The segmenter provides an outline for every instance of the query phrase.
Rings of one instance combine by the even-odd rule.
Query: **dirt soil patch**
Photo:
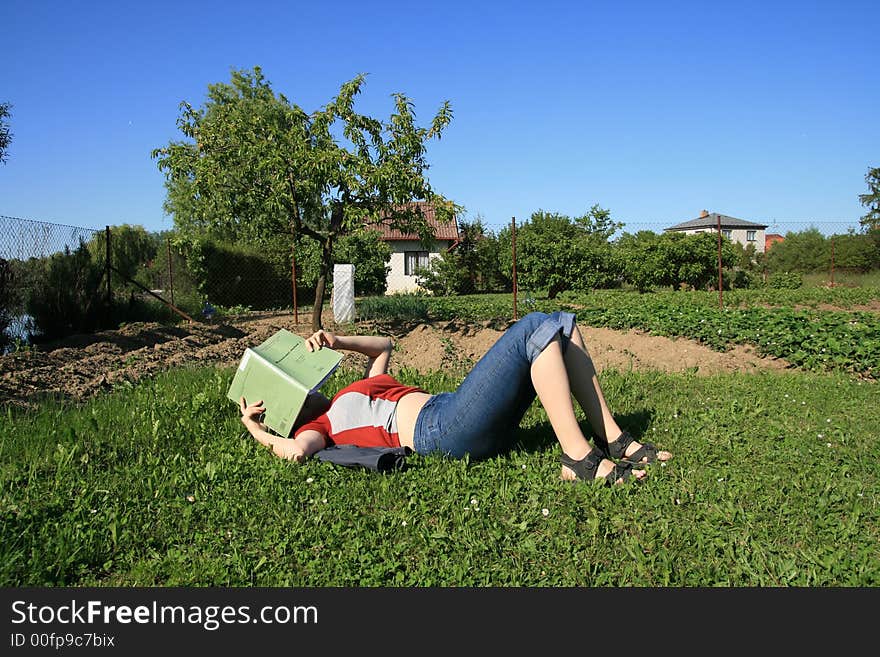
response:
[[[238,363],[246,347],[257,345],[281,328],[306,336],[310,334],[310,318],[300,314],[298,323],[288,314],[252,314],[214,323],[195,322],[172,326],[150,323],[130,324],[117,330],[74,336],[58,343],[0,356],[0,403],[26,407],[45,396],[75,401],[83,400],[126,381],[134,383],[169,368],[197,365],[233,366]],[[621,332],[580,324],[580,328],[599,372],[607,368],[623,371],[652,369],[667,372],[695,371],[699,375],[736,371],[749,372],[766,369],[784,369],[790,366],[782,360],[760,357],[750,347],[737,347],[725,353],[716,352],[693,341],[654,336],[636,331]],[[405,367],[423,372],[445,368],[466,367],[480,358],[497,339],[510,322],[469,323],[451,321],[410,325],[359,325],[358,332],[391,335],[397,346],[390,371]],[[347,354],[343,363],[359,367],[363,360],[358,354]],[[337,330],[329,316],[323,323],[328,330]]]

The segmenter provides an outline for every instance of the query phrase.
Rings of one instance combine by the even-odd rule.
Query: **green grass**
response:
[[[856,287],[867,287],[880,288],[880,270],[875,270],[863,273],[851,272],[836,269],[833,273],[833,281],[835,286]],[[804,274],[803,279],[804,286],[828,286],[832,281],[832,273],[830,267],[827,271],[818,273]]]
[[[669,465],[652,467],[647,482],[615,488],[559,482],[559,450],[545,415],[537,404],[528,412],[514,452],[488,461],[470,462],[411,456],[407,471],[383,475],[312,461],[297,466],[276,458],[242,434],[235,406],[225,398],[231,370],[181,370],[170,371],[138,386],[124,385],[81,406],[46,405],[28,414],[6,410],[0,430],[0,586],[732,586],[875,586],[880,584],[877,431],[880,421],[877,386],[842,374],[796,372],[713,376],[605,372],[602,379],[608,400],[624,427],[676,453]],[[457,379],[452,373],[402,373],[401,378],[436,391],[453,388]],[[326,388],[332,392],[357,376],[346,369],[333,377]]]

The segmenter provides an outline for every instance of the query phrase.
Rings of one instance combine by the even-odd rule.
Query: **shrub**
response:
[[[392,295],[379,297],[370,297],[360,300],[356,305],[358,320],[411,321],[427,321],[429,317],[429,304],[425,295],[417,293],[400,293]]]
[[[799,289],[803,283],[803,276],[798,272],[778,272],[770,275],[767,282],[767,287],[774,289]]]
[[[33,317],[39,339],[46,340],[57,339],[77,332],[91,332],[107,324],[111,314],[105,312],[105,296],[101,287],[104,269],[93,260],[86,245],[82,244],[72,252],[69,248],[35,264],[35,284],[30,290],[26,303],[26,312]]]

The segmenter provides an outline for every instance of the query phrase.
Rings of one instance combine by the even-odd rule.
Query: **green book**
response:
[[[342,356],[340,352],[324,347],[316,351],[309,351],[305,339],[282,328],[259,346],[246,349],[227,393],[228,398],[238,404],[242,396],[248,404],[262,400],[266,410],[263,422],[278,435],[288,437],[308,394],[319,389],[340,363]]]

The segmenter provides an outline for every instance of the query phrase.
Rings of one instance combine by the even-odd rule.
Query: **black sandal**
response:
[[[563,465],[571,469],[576,475],[578,479],[587,481],[604,480],[604,485],[612,485],[616,483],[618,479],[626,480],[633,476],[631,466],[627,464],[623,465],[615,464],[613,470],[603,477],[597,477],[597,472],[599,465],[604,457],[598,449],[594,449],[581,460],[576,460],[563,453],[561,456],[561,461]]]
[[[648,443],[642,443],[641,447],[629,456],[625,456],[626,450],[631,443],[635,440],[628,431],[624,430],[616,440],[609,443],[608,441],[597,436],[595,440],[598,447],[605,452],[607,458],[618,460],[630,466],[642,466],[656,461],[658,457],[658,451],[654,444]]]

